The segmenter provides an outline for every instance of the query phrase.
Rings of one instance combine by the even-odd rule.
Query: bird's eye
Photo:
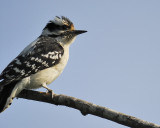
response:
[[[65,30],[68,30],[69,28],[69,26],[63,25],[63,27],[61,27]]]

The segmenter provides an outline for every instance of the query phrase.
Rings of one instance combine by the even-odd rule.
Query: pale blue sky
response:
[[[78,36],[76,40],[70,49],[70,58],[68,64],[63,73],[56,81],[48,87],[52,88],[56,94],[64,94],[78,98],[128,114],[154,123],[160,124],[160,70],[160,0],[102,0],[97,1],[87,0],[82,1],[69,0],[65,1],[45,0],[26,0],[28,1],[16,0],[12,1],[6,0],[1,0],[0,9],[0,45],[1,43],[0,52],[0,72],[4,69],[10,61],[18,55],[24,47],[34,40],[40,35],[43,28],[49,20],[53,19],[56,15],[60,16],[63,15],[69,18],[74,24],[77,29],[83,29],[89,31],[86,33]],[[88,128],[124,128],[126,127],[98,117],[88,115],[84,118],[79,111],[70,108],[22,99],[15,99],[11,107],[1,114],[0,115],[0,128],[9,128],[13,127],[20,128],[30,128],[35,127],[44,128],[83,128],[81,127]],[[39,89],[42,91],[47,91],[44,89]]]

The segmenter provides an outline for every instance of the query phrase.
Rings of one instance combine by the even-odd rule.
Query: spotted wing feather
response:
[[[56,40],[50,37],[40,37],[40,38],[28,51],[23,54],[21,54],[18,56],[5,68],[0,76],[1,80],[2,79],[4,80],[0,83],[6,84],[5,83],[7,84],[11,82],[16,80],[16,81],[29,76],[32,74],[38,73],[37,72],[53,66],[57,64],[60,60],[63,55],[64,51],[62,46],[56,42]]]

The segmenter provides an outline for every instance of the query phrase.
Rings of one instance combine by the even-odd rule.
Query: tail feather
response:
[[[3,83],[0,83],[0,113],[2,112],[11,105],[12,101],[15,96],[16,87],[17,81],[13,81],[15,82],[12,82],[6,85],[1,85]]]

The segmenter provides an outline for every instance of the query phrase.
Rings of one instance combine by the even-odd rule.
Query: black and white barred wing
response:
[[[0,76],[0,79],[3,79],[3,82],[0,83],[7,84],[13,81],[17,81],[23,78],[27,77],[40,71],[53,66],[57,64],[60,60],[63,55],[64,51],[61,45],[56,42],[57,41],[52,38],[47,37],[41,37],[36,43],[27,50],[25,49],[23,54],[23,52],[8,65],[4,70]]]

